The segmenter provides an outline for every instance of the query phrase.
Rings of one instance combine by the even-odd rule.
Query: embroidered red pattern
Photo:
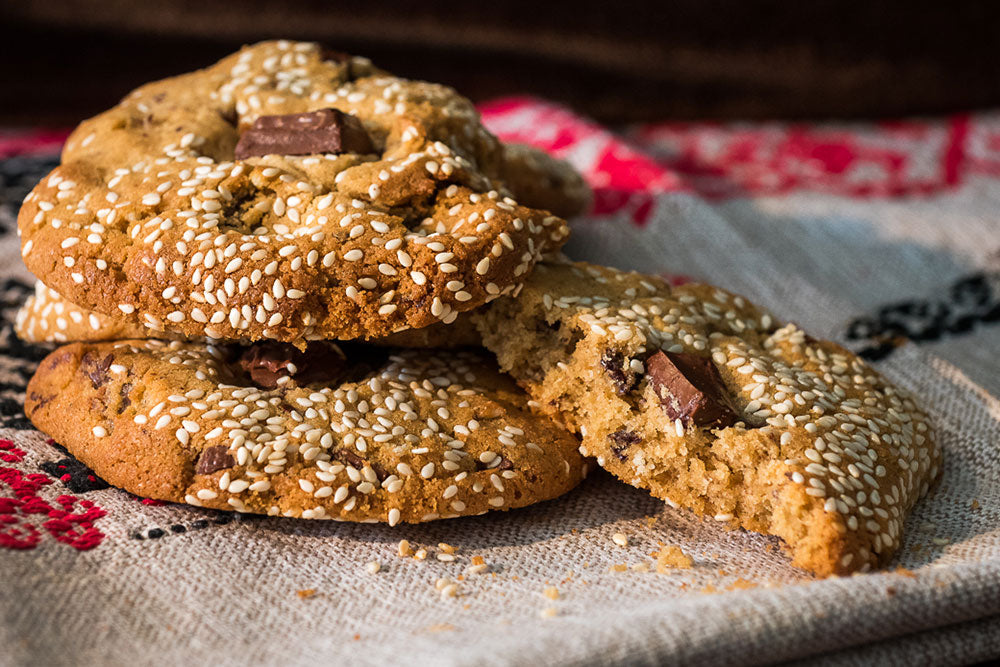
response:
[[[804,190],[851,197],[889,197],[929,195],[959,186],[971,175],[1000,176],[1000,115],[994,112],[880,122],[795,124],[791,123],[654,123],[636,126],[620,135],[550,103],[530,98],[507,98],[480,106],[485,124],[503,140],[532,144],[575,164],[595,189],[595,214],[625,213],[638,225],[648,220],[658,192],[689,192],[705,199],[756,196],[779,196]]]
[[[80,550],[87,550],[98,546],[104,539],[104,534],[94,526],[95,521],[106,515],[105,511],[91,501],[65,494],[50,501],[39,495],[40,490],[55,481],[43,473],[26,474],[12,467],[0,466],[0,547],[15,549],[34,549],[47,534],[58,541]],[[16,447],[11,440],[0,440],[0,461],[12,464],[22,462],[26,452]]]

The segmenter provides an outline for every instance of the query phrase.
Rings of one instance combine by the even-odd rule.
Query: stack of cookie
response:
[[[446,87],[395,78],[361,59],[303,43],[269,42],[244,49],[208,69],[144,86],[72,133],[59,166],[27,196],[19,217],[25,263],[42,281],[18,317],[18,333],[28,341],[65,343],[43,361],[27,390],[29,418],[112,484],[144,496],[233,511],[352,521],[417,522],[519,507],[560,495],[581,482],[592,459],[624,481],[716,521],[780,536],[798,565],[821,574],[852,572],[884,562],[898,546],[904,515],[937,475],[941,458],[926,417],[909,397],[844,349],[784,324],[736,295],[706,285],[669,286],[658,278],[564,260],[558,253],[570,232],[564,219],[588,205],[588,190],[571,168],[529,148],[501,145],[481,124],[471,104]]]

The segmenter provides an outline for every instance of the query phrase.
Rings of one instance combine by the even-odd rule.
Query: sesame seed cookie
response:
[[[17,313],[15,320],[15,333],[25,342],[38,343],[93,342],[129,339],[156,338],[170,340],[189,340],[179,334],[152,329],[141,325],[119,313],[107,315],[77,306],[40,282],[36,281],[34,294],[29,296]],[[479,335],[467,314],[463,313],[449,325],[440,322],[418,329],[408,329],[369,341],[375,345],[410,348],[447,348],[480,346]]]
[[[483,354],[470,352],[393,351],[365,346],[340,347],[326,342],[311,343],[303,352],[288,344],[269,342],[246,347],[144,340],[97,344],[73,344],[58,348],[43,361],[27,389],[25,411],[31,420],[109,483],[142,496],[226,510],[305,518],[396,523],[426,521],[514,508],[557,497],[575,487],[587,472],[575,437],[528,408],[528,397]]]
[[[504,148],[482,125],[473,104],[447,87],[397,78],[375,69],[367,60],[324,51],[316,44],[278,41],[250,46],[206,69],[142,86],[112,109],[80,124],[66,143],[60,164],[26,198],[17,219],[27,268],[70,301],[103,314],[122,314],[135,324],[192,337],[292,341],[369,338],[444,322],[518,287],[542,255],[558,251],[569,233],[564,219],[516,203],[502,183]]]
[[[722,524],[780,536],[791,552],[794,564],[821,575],[844,574],[884,564],[899,546],[905,515],[938,474],[942,458],[927,417],[907,393],[888,382],[859,358],[834,343],[810,337],[793,324],[782,324],[743,298],[709,285],[693,284],[671,287],[659,278],[580,263],[539,265],[517,298],[499,299],[475,317],[485,345],[538,403],[583,437],[581,450],[625,482],[650,491],[673,506],[689,508]]]
[[[529,207],[544,209],[564,218],[568,218],[585,213],[593,204],[593,193],[583,178],[568,162],[555,158],[543,151],[528,145],[520,144],[504,144],[504,158],[501,165],[501,178],[514,194],[518,201]]]

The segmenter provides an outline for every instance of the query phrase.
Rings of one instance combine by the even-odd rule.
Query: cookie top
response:
[[[66,142],[61,164],[27,196],[18,218],[24,260],[30,270],[71,301],[104,314],[121,313],[135,323],[196,338],[293,340],[370,338],[445,321],[516,288],[543,254],[556,251],[569,234],[564,221],[544,211],[522,206],[509,196],[502,182],[503,148],[482,126],[472,104],[445,86],[399,79],[375,69],[367,60],[324,51],[311,43],[267,42],[246,48],[207,69],[145,85],[127,96],[118,106],[81,124]]]
[[[675,506],[687,507],[720,522],[780,536],[791,550],[794,564],[820,574],[847,573],[884,563],[899,546],[905,514],[937,476],[942,456],[927,418],[907,392],[891,384],[858,357],[834,343],[813,338],[793,324],[783,324],[743,298],[710,285],[690,284],[672,287],[655,277],[579,263],[539,265],[517,298],[500,299],[475,317],[485,344],[537,402],[583,436],[583,451],[625,482],[644,488]]]
[[[574,487],[586,473],[575,437],[528,409],[528,398],[486,355],[469,352],[403,352],[396,354],[380,348],[313,343],[303,352],[287,344],[264,343],[243,347],[143,340],[61,346],[42,362],[27,391],[25,411],[34,423],[110,483],[142,496],[221,509],[295,517],[354,521],[419,522],[513,508],[556,497]]]
[[[29,296],[17,313],[15,320],[15,333],[24,341],[34,343],[95,342],[128,339],[157,338],[168,340],[190,340],[179,334],[143,326],[120,313],[107,315],[77,306],[40,282],[36,281],[34,294]],[[480,346],[479,335],[466,312],[449,324],[439,322],[420,329],[408,329],[369,341],[375,345],[410,348],[438,348],[475,347]]]
[[[528,145],[512,143],[503,145],[504,156],[501,165],[501,178],[521,203],[528,206],[547,210],[563,218],[568,218],[585,213],[590,209],[593,201],[593,193],[581,175],[568,162],[556,158],[541,150]]]

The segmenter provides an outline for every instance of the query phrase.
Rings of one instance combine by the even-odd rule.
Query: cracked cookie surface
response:
[[[504,148],[482,125],[472,104],[444,86],[401,79],[375,69],[367,60],[327,52],[312,43],[267,42],[246,48],[204,70],[145,85],[127,96],[118,106],[79,125],[66,143],[60,164],[26,198],[18,218],[24,261],[32,272],[72,302],[104,314],[121,314],[134,324],[191,337],[292,341],[369,338],[444,322],[516,288],[543,255],[557,251],[569,233],[565,222],[545,211],[517,204],[504,184]]]
[[[97,344],[73,344],[58,348],[43,361],[27,389],[25,411],[31,420],[109,483],[141,496],[227,510],[316,519],[413,523],[520,507],[559,496],[576,486],[587,472],[575,437],[528,409],[528,397],[483,353],[463,352],[393,351],[366,346],[311,343],[304,351],[282,343],[262,343],[246,347],[136,340]]]
[[[833,343],[812,338],[793,324],[782,325],[764,310],[725,290],[695,283],[672,287],[659,278],[580,263],[540,264],[517,297],[498,300],[474,317],[485,345],[542,408],[583,436],[581,451],[627,483],[643,488],[676,507],[684,507],[724,524],[780,536],[790,550],[795,565],[822,575],[851,573],[885,563],[899,547],[905,516],[939,473],[941,456],[928,419],[905,390],[895,387],[855,355]]]

